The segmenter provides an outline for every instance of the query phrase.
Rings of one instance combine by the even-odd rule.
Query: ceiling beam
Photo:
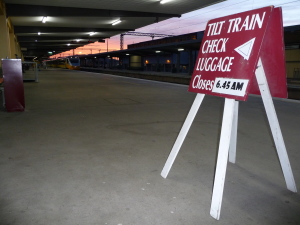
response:
[[[43,46],[50,46],[48,47],[57,46],[65,46],[69,44],[70,44],[70,47],[79,46],[90,44],[93,42],[24,42],[20,45],[23,47],[30,46],[38,46],[36,47]]]
[[[44,46],[38,47],[31,46],[27,47],[24,48],[27,48],[27,51],[31,50],[42,51],[48,51],[52,50],[59,51],[68,51],[73,49],[75,48],[70,46],[64,47],[58,46],[46,47],[42,47]]]
[[[14,29],[15,33],[39,33],[37,32],[46,33],[54,33],[73,32],[115,32],[113,31],[119,32],[128,31],[132,31],[135,29],[130,29],[110,28],[90,28],[70,27],[52,27],[32,26],[14,26]]]
[[[15,4],[6,4],[6,10],[7,16],[55,16],[78,17],[165,17],[169,18],[174,17],[181,17],[181,14],[163,13],[155,13],[147,12],[131,11],[115,10],[99,9],[83,8],[65,7],[47,6],[37,5]]]
[[[18,41],[21,42],[29,42],[42,41],[58,40],[63,41],[75,41],[78,39],[81,41],[95,41],[93,42],[100,41],[105,41],[101,39],[105,39],[109,37],[100,37],[94,38],[80,37],[76,38],[72,37],[58,36],[23,36],[18,35]]]

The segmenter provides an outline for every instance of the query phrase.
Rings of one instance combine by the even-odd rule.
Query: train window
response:
[[[77,58],[69,58],[70,62],[73,63],[78,63],[79,61],[79,59]]]

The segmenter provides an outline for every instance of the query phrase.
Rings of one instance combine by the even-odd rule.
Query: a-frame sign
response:
[[[162,177],[166,178],[170,170],[205,95],[208,94],[223,97],[225,98],[225,102],[216,169],[210,214],[216,219],[219,219],[220,215],[228,156],[230,162],[235,163],[238,113],[238,100],[246,101],[249,94],[261,94],[267,115],[283,173],[287,187],[290,191],[297,192],[296,186],[275,109],[273,104],[272,97],[287,98],[287,93],[283,33],[282,13],[281,8],[274,8],[274,6],[270,6],[211,20],[208,22],[200,48],[189,87],[189,91],[198,93],[185,121],[175,142],[169,156],[161,173]]]

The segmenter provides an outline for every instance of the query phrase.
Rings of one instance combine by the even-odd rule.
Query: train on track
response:
[[[75,57],[69,56],[71,57],[60,58],[44,61],[47,67],[61,68],[73,70],[80,70],[80,59],[79,57]]]

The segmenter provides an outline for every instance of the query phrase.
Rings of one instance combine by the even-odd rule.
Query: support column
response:
[[[0,59],[8,57],[10,57],[10,47],[9,32],[7,24],[6,16],[5,5],[2,0],[0,0],[0,31],[1,29],[0,36]]]
[[[188,70],[188,74],[191,75],[193,71],[194,68],[192,67],[194,67],[193,60],[194,62],[193,58],[193,54],[192,50],[188,50],[189,60]]]
[[[179,52],[175,55],[177,56],[176,65],[176,72],[179,73],[180,69],[180,52]]]
[[[156,58],[157,63],[156,66],[156,72],[160,71],[159,70],[159,55],[157,53]]]
[[[19,42],[18,43],[16,39],[16,51],[18,55],[18,57],[19,55],[22,60],[23,62],[24,60],[24,56],[21,50],[21,48]]]
[[[163,72],[166,72],[166,70],[167,58],[165,54],[163,56]]]
[[[12,59],[19,58],[21,58],[21,54],[19,54],[18,49],[18,43],[16,37],[14,33],[14,29],[10,19],[8,18],[6,22],[7,22],[8,31],[10,46],[10,56],[8,56]]]
[[[19,56],[16,50],[16,43],[14,33],[9,32],[10,48],[10,56],[8,56],[12,59],[15,59],[17,54],[18,57],[19,59],[20,55]]]

